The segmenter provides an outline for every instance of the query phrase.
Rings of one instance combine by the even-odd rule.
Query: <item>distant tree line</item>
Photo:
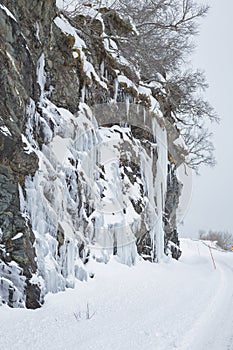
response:
[[[207,232],[200,230],[199,233],[199,237],[201,240],[216,241],[218,246],[222,249],[228,251],[230,251],[233,245],[233,235],[230,233],[226,231],[214,231],[210,230]]]

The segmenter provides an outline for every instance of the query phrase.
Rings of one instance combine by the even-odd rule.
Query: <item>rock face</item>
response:
[[[176,260],[181,255],[176,226],[176,210],[178,206],[181,186],[176,177],[176,163],[180,164],[185,156],[185,150],[177,149],[173,142],[179,135],[174,124],[165,120],[151,88],[139,84],[139,73],[122,58],[117,44],[110,35],[126,35],[132,31],[131,25],[109,10],[103,8],[101,16],[81,8],[76,17],[68,19],[56,7],[55,0],[36,0],[32,3],[26,0],[3,0],[0,6],[0,62],[2,68],[0,72],[1,89],[0,144],[0,301],[15,307],[37,308],[42,304],[44,295],[50,291],[55,292],[74,285],[74,278],[89,279],[87,266],[89,259],[107,262],[111,255],[116,255],[121,262],[131,265],[135,262],[137,253],[152,261],[157,261],[170,252]],[[105,29],[107,38],[100,37]],[[81,29],[86,25],[85,34]],[[173,161],[167,157],[168,151]]]
[[[0,140],[0,147],[1,151],[0,156],[0,183],[1,193],[0,210],[1,244],[0,249],[2,278],[1,283],[3,291],[3,299],[8,300],[10,306],[16,306],[24,304],[24,293],[26,296],[26,306],[30,308],[34,308],[39,306],[38,299],[39,301],[40,291],[37,285],[32,285],[30,282],[31,274],[36,271],[35,252],[33,246],[34,240],[34,236],[29,223],[22,216],[20,209],[19,186],[24,186],[25,176],[34,174],[38,167],[38,159],[34,153],[28,154],[25,151],[25,145],[22,138],[25,129],[27,105],[30,97],[36,98],[38,88],[36,82],[35,67],[32,56],[30,55],[26,39],[21,30],[20,23],[25,23],[25,15],[19,23],[2,5],[0,8],[1,45],[0,60],[2,68],[0,74],[2,88],[0,105],[1,111],[0,123],[1,127]],[[7,1],[5,5],[13,9],[15,14],[21,15],[18,10],[27,3],[19,4],[19,2]],[[13,277],[16,281],[12,280],[12,275],[24,275],[25,288],[21,284],[22,277]],[[16,262],[19,268],[16,268],[12,262]],[[13,239],[18,236],[19,238]]]
[[[167,187],[166,200],[165,215],[164,219],[165,241],[165,246],[169,246],[172,254],[172,257],[178,260],[181,254],[181,250],[179,248],[179,243],[177,230],[176,225],[176,214],[179,204],[179,198],[181,194],[182,188],[182,184],[178,181],[173,168],[171,166],[169,167]]]

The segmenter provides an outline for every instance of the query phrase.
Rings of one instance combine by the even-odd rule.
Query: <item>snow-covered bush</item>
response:
[[[199,234],[200,239],[205,240],[216,241],[218,246],[224,250],[229,251],[233,245],[233,236],[230,232],[224,231],[214,231],[210,230],[207,234],[205,231],[200,231]]]

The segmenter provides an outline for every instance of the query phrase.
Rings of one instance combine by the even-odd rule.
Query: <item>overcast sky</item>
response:
[[[207,80],[209,84],[209,88],[206,94],[208,100],[221,118],[221,124],[213,127],[214,136],[213,139],[216,150],[215,154],[217,161],[216,167],[212,169],[207,167],[201,168],[201,176],[198,177],[194,176],[191,202],[187,213],[184,218],[184,226],[181,225],[179,229],[182,236],[196,236],[199,229],[227,230],[233,233],[233,123],[233,22],[232,18],[233,14],[233,0],[208,0],[211,7],[208,15],[202,22],[199,36],[197,40],[197,48],[193,56],[192,63],[195,67],[199,67],[205,71]]]

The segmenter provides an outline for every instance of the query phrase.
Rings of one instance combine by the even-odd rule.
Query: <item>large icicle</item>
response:
[[[157,209],[157,218],[155,222],[155,235],[156,257],[156,261],[161,261],[164,255],[164,235],[163,218],[163,214],[165,210],[165,200],[167,185],[168,158],[167,157],[168,148],[167,143],[167,133],[165,128],[160,125],[156,118],[153,118],[152,122],[153,130],[153,135],[156,141],[157,145],[157,152],[158,156],[157,163],[156,174],[154,186],[155,190],[155,194]]]

